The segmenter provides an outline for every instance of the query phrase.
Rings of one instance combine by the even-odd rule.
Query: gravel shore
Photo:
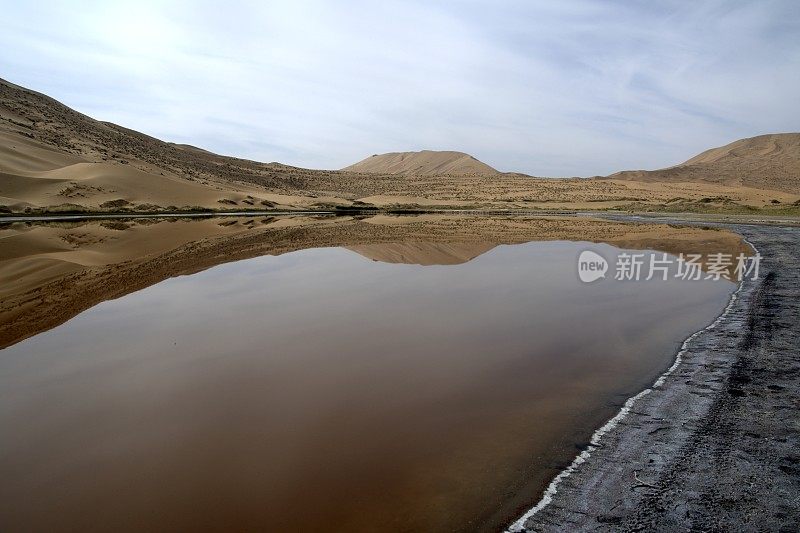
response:
[[[744,281],[733,303],[716,325],[686,341],[682,361],[661,384],[632,403],[626,417],[604,434],[590,456],[559,482],[550,503],[518,525],[529,531],[794,531],[800,523],[800,308],[800,274],[800,232],[797,228],[737,225],[727,226],[747,238],[763,256],[759,280]]]

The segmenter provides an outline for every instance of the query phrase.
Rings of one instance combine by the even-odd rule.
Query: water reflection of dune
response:
[[[413,264],[425,266],[436,265],[453,265],[465,263],[487,252],[498,245],[494,243],[482,242],[465,242],[457,243],[416,241],[412,242],[380,243],[349,246],[345,248],[374,261],[402,264]]]
[[[448,215],[420,217],[393,217],[379,215],[363,221],[345,217],[240,217],[189,219],[159,219],[27,222],[0,223],[0,349],[39,332],[52,328],[100,302],[143,289],[168,278],[195,273],[220,264],[263,255],[278,255],[310,248],[343,247],[379,262],[453,265],[467,262],[498,245],[553,240],[604,242],[621,248],[657,250],[674,254],[747,251],[739,236],[727,232],[695,227],[678,227],[659,224],[630,224],[577,217],[483,217]]]

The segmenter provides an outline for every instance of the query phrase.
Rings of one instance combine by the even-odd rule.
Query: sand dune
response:
[[[174,172],[159,169],[134,158],[117,160],[105,158],[97,161],[91,153],[78,155],[31,138],[22,132],[4,130],[0,119],[0,206],[17,213],[27,208],[46,207],[51,211],[90,209],[151,211],[156,208],[173,209],[304,209],[348,203],[336,197],[293,195],[275,192],[247,183],[218,183],[214,181],[182,177]],[[182,149],[203,152],[192,147]]]
[[[43,94],[0,80],[0,173],[1,177],[32,178],[27,180],[15,179],[13,186],[6,179],[0,180],[0,206],[13,211],[32,206],[50,208],[64,204],[71,204],[86,208],[96,208],[105,201],[122,199],[134,204],[152,204],[164,208],[171,206],[182,208],[197,206],[207,209],[241,209],[273,207],[306,209],[350,203],[318,186],[325,171],[311,171],[274,163],[262,163],[218,155],[193,146],[168,143],[118,125],[93,119],[74,110]],[[41,179],[57,178],[83,181],[89,168],[93,175],[104,174],[123,194],[118,197],[101,194],[87,194],[64,198],[41,183]],[[34,174],[58,169],[63,169],[54,176]],[[94,170],[96,164],[106,165]]]
[[[13,207],[22,207],[30,205],[48,205],[115,206],[120,207],[141,205],[194,206],[220,207],[219,201],[228,197],[239,199],[247,197],[244,193],[227,194],[212,187],[179,179],[173,176],[156,175],[128,165],[89,162],[79,157],[55,152],[36,142],[7,133],[0,133],[0,177],[0,195]]]
[[[453,151],[436,151],[425,150],[417,152],[399,152],[374,155],[341,170],[356,172],[425,176],[452,175],[460,176],[471,175],[495,175],[500,172],[465,153]]]
[[[345,206],[390,209],[484,208],[489,209],[622,209],[633,211],[707,212],[737,213],[764,210],[783,215],[800,213],[800,181],[798,169],[798,134],[780,134],[747,139],[704,153],[676,167],[659,171],[622,172],[602,179],[550,179],[500,172],[461,152],[409,152],[374,156],[341,171],[309,170],[277,163],[263,163],[215,154],[194,146],[166,142],[120,126],[88,117],[44,95],[0,80],[0,213],[128,210],[147,211],[183,209],[334,209]]]
[[[708,150],[676,166],[652,171],[639,170],[619,172],[606,177],[609,179],[639,181],[678,182],[694,182],[699,181],[734,186],[741,186],[798,193],[800,189],[800,133],[784,133],[758,136],[739,140],[724,146]]]

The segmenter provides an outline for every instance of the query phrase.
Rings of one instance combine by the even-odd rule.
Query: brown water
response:
[[[586,246],[612,257],[611,246],[564,242],[546,242],[470,250],[448,247],[441,262],[454,263],[487,252],[465,263],[427,266],[403,264],[421,245],[316,249],[222,265],[194,275],[171,279],[119,299],[102,303],[56,328],[0,351],[0,531],[466,531],[499,529],[537,501],[543,487],[626,398],[649,384],[670,364],[681,340],[710,322],[722,310],[734,285],[727,282],[617,282],[610,278],[588,285],[577,281],[576,257]]]

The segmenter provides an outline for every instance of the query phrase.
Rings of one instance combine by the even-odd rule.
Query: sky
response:
[[[800,131],[800,1],[657,0],[365,1],[356,0],[194,1],[0,1],[0,78],[44,93],[93,118],[114,122],[168,141],[193,144],[222,154],[313,168],[337,169],[376,153],[426,149],[464,151],[499,169],[541,176],[592,176],[628,169],[653,169],[677,164],[703,150],[742,138],[767,133]]]

